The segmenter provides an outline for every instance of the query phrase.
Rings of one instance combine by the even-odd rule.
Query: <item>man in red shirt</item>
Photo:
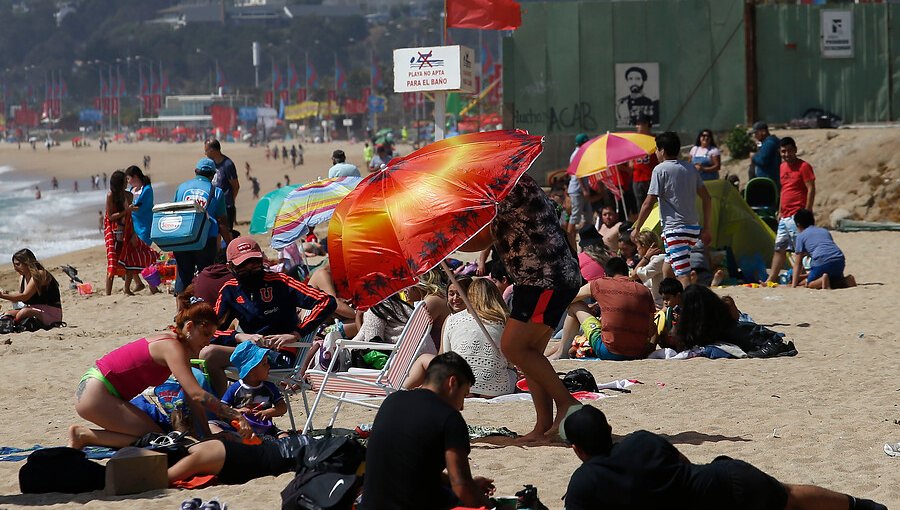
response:
[[[633,176],[633,193],[638,205],[643,204],[649,189],[650,182],[653,168],[659,163],[655,152],[646,156],[637,159],[632,162]],[[642,115],[638,117],[636,124],[637,133],[652,136],[651,129],[651,118],[647,115]]]
[[[797,157],[797,145],[792,137],[783,137],[780,142],[780,151],[782,162],[780,166],[780,178],[781,184],[780,207],[778,214],[779,220],[775,242],[775,251],[773,255],[768,281],[773,282],[778,282],[780,271],[786,260],[787,251],[793,251],[796,242],[797,230],[793,217],[798,210],[805,209],[812,211],[815,197],[815,176],[811,165]]]
[[[654,323],[655,305],[650,291],[645,285],[628,279],[628,268],[624,259],[617,257],[609,259],[605,267],[606,277],[593,280],[582,287],[575,299],[568,309],[569,314],[577,317],[592,349],[595,357],[605,360],[621,361],[645,358],[655,348],[649,341],[651,331],[656,328]],[[591,314],[588,305],[582,300],[591,296],[599,303],[600,313],[599,320]]]

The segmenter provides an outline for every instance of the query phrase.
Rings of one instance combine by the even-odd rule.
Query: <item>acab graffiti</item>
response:
[[[537,125],[542,127],[547,133],[563,131],[596,131],[598,125],[592,113],[592,105],[588,102],[577,102],[570,106],[559,107],[551,106],[545,111],[523,110],[516,109],[515,120],[517,126],[523,127],[527,125],[533,126]]]

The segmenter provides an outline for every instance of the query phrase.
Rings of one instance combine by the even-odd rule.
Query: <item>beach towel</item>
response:
[[[123,276],[126,270],[141,270],[156,263],[158,259],[158,253],[148,246],[135,235],[130,215],[125,215],[124,220],[123,241],[117,243],[115,239],[114,225],[108,216],[104,216],[104,239],[107,255],[107,275]]]
[[[39,445],[35,445],[27,448],[7,447],[0,447],[0,462],[16,462],[24,460],[33,452],[46,447]],[[99,460],[111,458],[114,454],[116,450],[110,448],[89,446],[82,450],[86,455],[88,459],[95,460]]]

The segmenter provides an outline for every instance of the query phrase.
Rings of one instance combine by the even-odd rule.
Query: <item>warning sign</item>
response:
[[[472,49],[462,46],[437,46],[433,47],[395,49],[393,53],[394,73],[394,92],[446,91],[460,91],[470,93],[474,91],[474,53]]]
[[[821,10],[821,28],[822,56],[826,58],[853,58],[853,19],[851,11],[841,10]]]

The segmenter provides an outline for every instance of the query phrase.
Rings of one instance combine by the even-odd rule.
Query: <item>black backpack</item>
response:
[[[105,483],[105,466],[87,459],[86,455],[83,451],[67,447],[54,447],[37,450],[29,456],[19,472],[20,489],[22,493],[47,493],[51,492],[70,493],[79,493],[90,492],[104,489]]]
[[[563,384],[570,393],[579,391],[598,392],[598,387],[594,377],[590,372],[583,368],[579,368],[566,373],[562,380]]]
[[[326,436],[308,445],[298,454],[296,471],[297,475],[282,492],[282,510],[350,510],[362,484],[362,477],[355,475],[365,460],[365,448],[356,440],[348,436]]]

